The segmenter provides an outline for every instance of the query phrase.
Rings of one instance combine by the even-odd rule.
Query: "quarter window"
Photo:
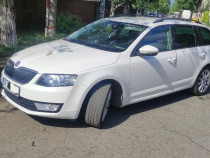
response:
[[[165,51],[171,50],[172,38],[171,27],[169,26],[161,26],[157,27],[153,29],[141,40],[139,48],[140,48],[146,45],[150,45],[155,47],[159,49],[160,52]]]
[[[195,42],[196,41],[195,38],[195,34],[193,29],[192,26],[188,26],[178,25],[174,27],[174,30],[175,36],[173,44],[176,50],[177,49],[185,48],[194,47],[196,45]]]

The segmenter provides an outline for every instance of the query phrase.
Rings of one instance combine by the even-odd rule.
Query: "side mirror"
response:
[[[146,45],[142,47],[139,49],[139,51],[138,55],[143,56],[154,56],[158,54],[159,52],[158,48],[155,47],[150,45]]]

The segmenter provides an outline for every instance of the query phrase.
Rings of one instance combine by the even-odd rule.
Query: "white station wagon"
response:
[[[85,117],[85,121],[89,126],[100,127],[104,121],[110,105],[121,107],[182,90],[189,89],[194,95],[203,95],[207,93],[210,85],[210,29],[203,25],[177,19],[162,19],[143,17],[114,17],[105,19],[99,20],[84,27],[64,39],[42,44],[28,48],[13,55],[7,63],[2,73],[1,81],[3,86],[2,96],[17,108],[28,114],[44,117],[66,119],[77,119],[81,113]]]

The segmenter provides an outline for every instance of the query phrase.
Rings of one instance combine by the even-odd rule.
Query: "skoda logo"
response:
[[[21,62],[19,61],[18,61],[15,63],[15,67],[18,67],[19,66]]]

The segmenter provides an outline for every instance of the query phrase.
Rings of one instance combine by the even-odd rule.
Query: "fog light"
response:
[[[47,111],[52,112],[57,111],[60,105],[56,104],[41,103],[35,103],[35,105],[37,109],[37,110],[42,111]]]

